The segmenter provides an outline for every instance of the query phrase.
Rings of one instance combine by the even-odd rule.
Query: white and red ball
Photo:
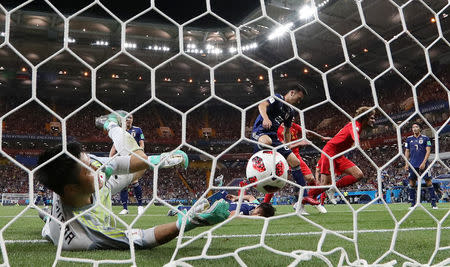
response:
[[[273,177],[264,181],[254,185],[254,186],[259,192],[266,193],[273,193],[279,190],[284,187],[288,178],[288,172],[289,168],[288,164],[286,160],[280,153],[276,152],[275,158],[271,150],[262,150],[252,155],[247,164],[246,171],[246,177],[249,183],[254,183],[262,180],[268,177]]]

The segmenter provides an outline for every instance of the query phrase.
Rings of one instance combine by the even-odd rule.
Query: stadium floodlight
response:
[[[1,32],[0,35],[0,36],[4,37],[5,36],[5,32]]]
[[[105,46],[108,46],[109,44],[109,42],[105,41],[97,40],[99,41],[97,41],[91,45]]]
[[[314,15],[315,9],[308,5],[304,5],[299,11],[299,18],[303,20],[305,20],[313,16]]]
[[[68,43],[74,43],[77,41],[73,38],[69,37],[68,39]]]
[[[137,48],[137,45],[134,43],[128,43],[126,42],[124,46],[126,47],[124,48],[128,48],[135,49]]]
[[[268,36],[268,40],[272,40],[280,36],[289,30],[294,24],[291,22],[288,23],[277,28]]]

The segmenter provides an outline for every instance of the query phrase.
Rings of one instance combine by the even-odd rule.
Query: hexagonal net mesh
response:
[[[236,213],[223,222],[201,231],[184,232],[185,221],[165,263],[176,266],[217,263],[247,265],[255,264],[296,266],[300,264],[347,265],[392,265],[400,261],[405,266],[431,265],[442,266],[449,264],[449,216],[448,205],[436,213],[424,207],[421,182],[415,188],[417,205],[412,209],[391,202],[406,201],[403,180],[407,180],[406,172],[401,172],[406,160],[402,147],[403,138],[411,134],[411,124],[420,123],[424,134],[432,139],[432,155],[419,181],[430,171],[435,178],[448,172],[449,92],[449,1],[401,0],[354,1],[350,0],[251,1],[247,4],[206,0],[189,7],[181,6],[187,4],[152,0],[130,12],[124,11],[126,3],[110,5],[100,0],[80,2],[76,8],[45,1],[30,0],[18,5],[0,3],[1,47],[0,69],[2,140],[2,205],[22,204],[27,207],[2,218],[0,237],[2,266],[12,265],[10,246],[23,243],[40,244],[47,241],[11,235],[7,231],[27,218],[32,208],[41,211],[61,226],[53,266],[66,262],[93,264],[140,264],[133,241],[129,245],[129,253],[119,260],[115,255],[96,251],[88,256],[63,252],[63,245],[71,235],[66,230],[69,225],[99,206],[114,223],[130,231],[141,226],[140,220],[153,215],[153,208],[158,205],[175,210],[172,199],[206,198],[217,191],[226,190],[238,193],[237,210],[242,206],[244,193],[238,183],[245,175],[245,165],[257,142],[251,136],[251,127],[258,113],[258,105],[300,83],[307,88],[308,94],[298,106],[281,100],[298,114],[293,120],[305,130],[296,138],[304,143],[300,152],[310,167],[318,161],[325,143],[307,135],[309,130],[332,137],[350,120],[354,136],[358,119],[372,111],[376,112],[375,128],[356,139],[353,147],[333,156],[326,155],[331,164],[331,184],[322,186],[302,186],[290,181],[274,198],[282,204],[290,203],[295,195],[302,200],[304,191],[318,188],[335,189],[342,205],[330,206],[328,214],[305,216],[299,209],[283,208],[273,217],[246,216]],[[91,168],[68,152],[67,145],[75,140],[81,142],[86,150],[98,156],[107,156],[112,143],[103,131],[95,129],[94,118],[120,109],[127,110],[142,127],[146,136],[146,154],[174,153],[178,148],[186,151],[192,163],[187,170],[163,169],[154,164],[141,180],[148,188],[144,193],[147,203],[144,213],[131,220],[115,215],[110,208],[99,202],[67,221],[55,213],[50,214],[38,206],[36,172],[63,153],[87,168]],[[333,160],[345,154],[363,171],[365,178],[352,187],[340,188]],[[421,241],[407,236],[428,231],[428,255],[411,254],[404,243]],[[38,166],[37,155],[47,148],[58,144],[62,146],[60,153]],[[214,177],[225,174],[225,186],[217,185]],[[355,116],[355,110],[361,106],[371,107],[365,113]],[[377,215],[381,214],[390,222],[377,226]],[[385,239],[375,253],[370,252],[378,243],[376,234]],[[245,254],[256,250],[258,261]],[[99,199],[99,184],[95,182],[95,197]],[[127,150],[142,162],[143,156]],[[112,163],[119,155],[113,155],[106,163]],[[155,248],[151,257],[163,252]],[[448,190],[448,185],[440,183],[444,190]],[[275,151],[280,147],[266,147]]]

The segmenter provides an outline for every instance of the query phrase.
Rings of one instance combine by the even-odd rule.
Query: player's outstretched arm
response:
[[[324,141],[328,141],[332,139],[331,137],[325,137],[321,135],[316,132],[310,130],[306,130],[306,134],[308,135],[308,134],[320,139]]]

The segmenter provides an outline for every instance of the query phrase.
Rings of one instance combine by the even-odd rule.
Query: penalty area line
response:
[[[265,236],[273,237],[286,236],[300,236],[317,235],[321,235],[323,231],[319,231],[315,232],[309,232],[287,233],[280,233],[266,234]],[[242,235],[212,235],[212,238],[229,238],[250,237],[260,237],[262,234],[244,234]],[[5,244],[24,243],[46,243],[50,241],[39,239],[37,240],[4,240]],[[420,227],[416,228],[402,228],[398,230],[399,232],[416,231],[426,231],[437,230],[437,227]],[[360,230],[356,231],[360,234],[369,233],[379,233],[394,232],[394,229],[371,229],[367,230]],[[354,233],[350,229],[345,231],[328,231],[331,232],[342,234]],[[190,239],[196,236],[184,236],[183,239]],[[450,230],[450,227],[442,227],[441,230]]]

